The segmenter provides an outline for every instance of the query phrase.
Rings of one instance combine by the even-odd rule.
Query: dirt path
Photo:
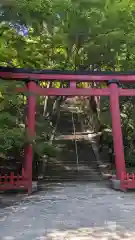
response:
[[[104,183],[88,183],[82,184],[76,183],[78,184],[57,184],[56,186],[52,186],[37,194],[27,197],[18,205],[7,208],[0,209],[0,239],[3,240],[74,240],[117,240],[122,239],[135,240],[135,193],[125,193],[117,192],[107,188]]]

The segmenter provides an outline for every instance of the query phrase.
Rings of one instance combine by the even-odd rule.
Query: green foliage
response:
[[[24,128],[25,127],[21,126],[22,121],[21,120],[23,112],[19,109],[21,109],[23,104],[23,100],[20,96],[15,94],[12,90],[15,89],[16,85],[14,82],[11,83],[7,81],[1,81],[0,84],[0,90],[1,94],[0,99],[0,127],[1,125],[0,132],[0,151],[1,153],[5,153],[7,155],[9,151],[10,150],[15,147],[21,149],[24,144],[23,142],[24,140]],[[12,94],[9,94],[9,88]]]
[[[120,70],[133,70],[135,59],[135,47],[134,45],[135,35],[134,31],[135,27],[135,2],[132,0],[117,0],[113,1],[107,0],[80,0],[76,1],[68,0],[51,0],[12,0],[9,4],[9,0],[4,0],[1,5],[0,26],[0,65],[9,66],[37,68],[41,69],[48,68],[71,69],[75,70],[80,68],[94,70],[109,70],[113,71]],[[21,127],[24,122],[23,119],[24,110],[23,112],[24,99],[20,96],[2,94],[0,97],[0,151],[6,152],[14,145],[20,148],[23,144],[24,132],[24,127]],[[131,138],[134,127],[134,117],[131,113],[133,112],[134,104],[133,99],[124,98],[121,102],[121,111],[122,125],[124,134],[124,138],[131,142]],[[50,134],[52,131],[48,121],[40,121],[38,118],[38,130],[37,137],[31,141],[36,142],[38,155],[42,155],[45,151],[48,155],[52,152],[51,147],[46,141],[46,134]],[[23,24],[28,28],[28,36],[19,35],[13,26],[18,23]],[[0,83],[0,92],[6,91],[9,93],[16,87],[8,82]],[[108,101],[105,101],[104,110],[108,108]],[[42,100],[38,99],[38,104],[42,105]],[[59,81],[54,87],[60,87]],[[43,132],[43,140],[39,139],[41,136]],[[108,119],[108,124],[110,127],[110,122]],[[128,150],[130,145],[128,143]]]
[[[57,153],[58,153],[58,149],[54,147],[56,146],[53,145],[48,143],[49,142],[43,141],[45,142],[41,141],[37,141],[35,145],[33,145],[34,152],[40,157],[38,158],[42,158],[45,154],[46,155],[49,157],[56,157]]]
[[[126,164],[127,168],[130,168],[135,167],[135,149],[132,149],[132,151],[128,151],[128,152],[126,155],[125,161],[126,159]]]
[[[130,58],[128,60],[128,65],[132,68],[134,57],[134,27],[135,23],[133,11],[134,11],[134,2],[129,0],[121,1],[111,1],[103,0],[101,4],[100,1],[92,1],[91,5],[88,1],[54,1],[45,0],[39,1],[30,0],[20,1],[16,0],[14,6],[4,8],[4,13],[1,17],[4,22],[4,28],[5,26],[5,20],[10,21],[13,23],[20,22],[25,23],[29,29],[29,33],[28,37],[18,36],[15,31],[10,28],[2,33],[1,41],[5,42],[5,38],[6,40],[7,47],[2,43],[3,54],[5,62],[10,59],[13,65],[29,67],[44,68],[48,67],[52,68],[78,68],[81,64],[90,66],[94,64],[95,67],[104,69],[113,68],[117,69],[125,67],[127,62],[127,55],[130,54]],[[8,54],[12,54],[11,58]]]

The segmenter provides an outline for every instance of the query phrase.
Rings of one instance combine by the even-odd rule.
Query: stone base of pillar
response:
[[[112,178],[111,180],[110,178],[111,187],[112,189],[120,191],[126,192],[126,189],[122,189],[120,185],[120,180],[119,180]]]
[[[37,191],[38,190],[37,181],[33,181],[32,184],[32,193]]]

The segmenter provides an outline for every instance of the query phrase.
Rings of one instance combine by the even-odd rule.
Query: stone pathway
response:
[[[78,183],[72,184],[66,183],[64,184],[58,184],[34,195],[26,197],[17,205],[4,208],[0,208],[0,240],[99,240],[113,240],[124,239],[135,240],[135,193],[125,193],[117,192],[107,188],[104,183],[84,183],[80,184]]]

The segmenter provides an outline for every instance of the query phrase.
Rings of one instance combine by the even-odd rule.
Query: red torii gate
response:
[[[79,72],[52,70],[45,70],[41,71],[22,69],[2,67],[0,69],[0,78],[6,80],[21,80],[26,83],[24,88],[17,88],[15,92],[25,93],[25,92],[29,93],[27,97],[27,104],[28,108],[27,115],[27,134],[31,137],[35,135],[36,130],[35,129],[36,96],[36,94],[44,96],[110,96],[110,107],[112,119],[112,128],[114,148],[115,155],[116,173],[116,178],[120,183],[120,189],[135,188],[135,179],[134,174],[130,175],[126,173],[126,168],[125,164],[123,143],[121,125],[120,115],[119,100],[119,96],[135,96],[135,89],[124,89],[120,88],[120,82],[127,83],[135,83],[135,73],[123,73],[117,72],[113,73],[107,72],[93,72],[87,71],[83,72]],[[32,146],[30,143],[25,150],[25,168],[23,172],[23,176],[17,177],[12,174],[12,179],[6,188],[0,180],[0,189],[5,189],[18,188],[22,187],[27,188],[29,193],[33,192],[32,191],[32,161],[33,157],[32,150]],[[42,88],[38,86],[37,81],[69,81],[70,83],[69,88]],[[92,82],[90,81],[101,82],[106,82],[108,86],[104,89],[88,88],[77,88],[76,83],[82,81]],[[0,176],[0,179],[3,177],[5,180],[4,176]],[[16,182],[13,180],[16,179]],[[21,183],[20,178],[22,181]]]

